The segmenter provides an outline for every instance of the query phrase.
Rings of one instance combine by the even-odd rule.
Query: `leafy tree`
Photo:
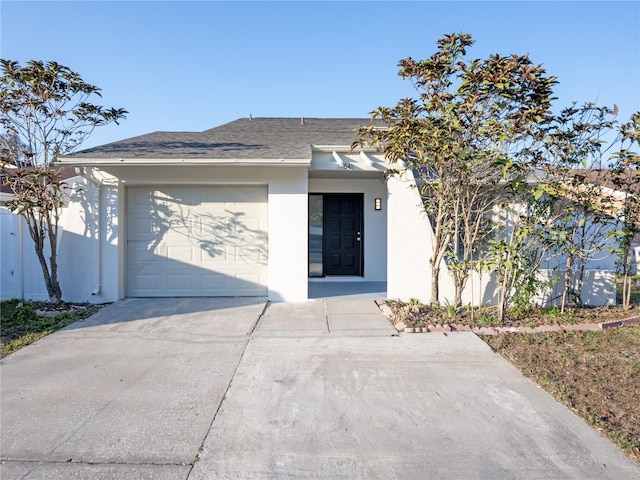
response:
[[[489,247],[483,258],[483,267],[497,273],[498,315],[499,320],[504,322],[509,306],[513,306],[513,312],[517,316],[528,313],[531,308],[533,298],[544,287],[548,285],[549,281],[540,277],[539,271],[543,261],[553,255],[557,248],[557,238],[551,229],[556,219],[554,212],[554,199],[548,195],[539,195],[539,186],[544,180],[546,175],[542,172],[532,173],[526,178],[516,178],[504,189],[502,202],[499,206],[499,218],[495,224],[496,234],[488,243]]]
[[[1,59],[2,75],[0,79],[0,126],[2,130],[2,162],[6,183],[12,186],[16,198],[7,204],[10,209],[20,214],[25,218],[43,274],[50,301],[57,303],[61,300],[62,294],[57,276],[57,260],[58,224],[65,197],[66,185],[60,179],[60,171],[53,164],[59,155],[68,154],[81,144],[92,132],[95,127],[110,124],[124,118],[127,112],[123,109],[105,108],[90,102],[94,96],[101,97],[99,88],[84,81],[81,76],[70,69],[55,62],[29,61],[24,67],[14,61]],[[50,250],[49,261],[45,257],[45,246],[47,242]]]
[[[603,186],[611,185],[611,170],[602,167],[606,164],[608,152],[618,143],[617,138],[608,143],[603,139],[615,132],[617,107],[613,109],[589,103],[579,106],[575,103],[555,116],[546,144],[547,171],[549,175],[539,189],[554,197],[553,209],[558,213],[556,221],[549,228],[558,241],[559,253],[564,256],[563,292],[561,302],[562,313],[568,303],[582,304],[582,288],[587,263],[606,254],[618,221],[618,214],[613,197],[603,192]]]
[[[379,107],[372,112],[372,123],[360,129],[357,145],[368,144],[379,148],[390,162],[404,161],[408,167],[418,172],[424,203],[434,234],[430,260],[431,274],[431,304],[439,304],[439,276],[443,260],[448,258],[456,287],[455,304],[460,305],[461,294],[474,263],[473,256],[489,232],[484,226],[483,216],[492,209],[495,202],[494,187],[504,180],[518,178],[536,158],[532,144],[541,139],[542,129],[550,114],[551,88],[556,83],[554,77],[547,77],[542,67],[531,63],[527,56],[513,55],[507,57],[492,55],[483,61],[466,59],[467,48],[474,44],[470,34],[449,34],[438,40],[438,51],[426,60],[419,61],[409,58],[399,61],[399,76],[412,82],[419,97],[400,100],[395,107]],[[456,254],[458,238],[464,239],[461,255]],[[373,122],[380,118],[386,128],[380,128]]]
[[[24,154],[26,149],[19,137],[14,132],[0,133],[0,155],[4,162],[6,158],[6,168],[25,166],[29,165]],[[4,168],[3,170],[3,176],[4,174]]]

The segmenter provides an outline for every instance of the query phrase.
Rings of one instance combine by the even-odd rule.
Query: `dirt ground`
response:
[[[640,411],[638,404],[640,397],[640,325],[590,332],[568,332],[541,334],[505,334],[482,337],[487,343],[548,392],[607,436],[632,458],[640,464]]]

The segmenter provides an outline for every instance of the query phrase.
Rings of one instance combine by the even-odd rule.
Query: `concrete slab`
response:
[[[94,464],[78,463],[20,462],[6,461],[0,463],[0,478],[7,479],[52,480],[95,480],[99,479],[110,480],[128,480],[132,479],[141,480],[182,480],[186,479],[192,467],[191,465],[132,465]]]
[[[365,336],[389,336],[398,334],[397,330],[392,326],[388,320],[381,312],[374,300],[358,300],[346,301],[340,300],[328,299],[325,301],[330,333],[340,335]]]
[[[397,332],[381,312],[373,300],[353,300],[349,301],[328,299],[308,302],[294,303],[279,303],[269,304],[253,335],[257,337],[310,337],[337,334],[341,335],[382,336],[396,335]]]
[[[387,320],[382,314],[357,314],[334,314],[329,316],[329,327],[332,332],[358,331],[367,332],[372,335],[376,334],[391,335],[397,335],[397,331]]]
[[[267,307],[259,323],[254,332],[254,336],[320,336],[325,335],[329,332],[326,314],[326,307],[323,301],[312,302],[270,303]]]
[[[236,369],[253,328],[265,306],[265,299],[241,299],[234,310],[232,300],[206,301],[198,299],[166,300],[133,299],[107,306],[89,320],[72,325],[4,359],[1,368],[2,379],[1,456],[3,460],[30,462],[63,462],[140,465],[150,464],[181,465],[192,464]]]
[[[230,336],[242,336],[250,334],[266,305],[265,299],[251,297],[243,298],[205,298],[157,298],[151,299],[131,298],[116,302],[89,318],[69,326],[66,330],[76,330],[92,327],[94,332],[102,332],[136,333],[163,336],[169,334],[174,334],[200,337],[204,335],[211,337]],[[204,329],[193,324],[209,311],[215,313],[215,321],[211,318],[203,323]],[[179,319],[174,317],[180,315]]]
[[[387,298],[387,282],[379,282],[363,281],[361,277],[355,278],[346,278],[342,277],[340,281],[333,279],[326,278],[320,279],[310,279],[308,283],[308,299],[339,299],[346,300],[367,299],[374,300]]]
[[[266,305],[264,299],[130,299],[107,307],[90,319],[75,324],[1,361],[0,475],[2,479],[94,479],[325,478],[329,479],[446,478],[563,478],[640,479],[640,468],[571,412],[554,401],[471,333],[390,336],[383,330],[391,325],[370,303],[350,304],[325,301]]]
[[[446,479],[534,479],[561,478],[640,479],[640,468],[571,412],[560,405],[470,332],[457,334],[367,338],[332,337],[287,339],[281,338],[255,338],[251,341],[189,479],[237,478],[248,479],[289,478],[354,479],[421,478]]]
[[[365,299],[361,300],[345,300],[327,299],[325,302],[326,308],[328,315],[332,315],[339,314],[343,315],[348,314],[365,314],[380,315],[381,313],[379,308],[374,300]]]

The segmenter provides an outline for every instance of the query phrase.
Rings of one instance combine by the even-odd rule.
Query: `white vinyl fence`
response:
[[[48,296],[41,270],[28,229],[22,217],[9,211],[6,207],[0,207],[0,299],[5,300],[15,298],[20,298],[36,300],[48,300]]]

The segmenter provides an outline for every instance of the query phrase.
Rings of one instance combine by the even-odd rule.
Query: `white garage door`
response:
[[[127,296],[262,296],[267,294],[267,187],[230,187],[162,186],[158,187],[133,187],[128,189],[127,254]]]

